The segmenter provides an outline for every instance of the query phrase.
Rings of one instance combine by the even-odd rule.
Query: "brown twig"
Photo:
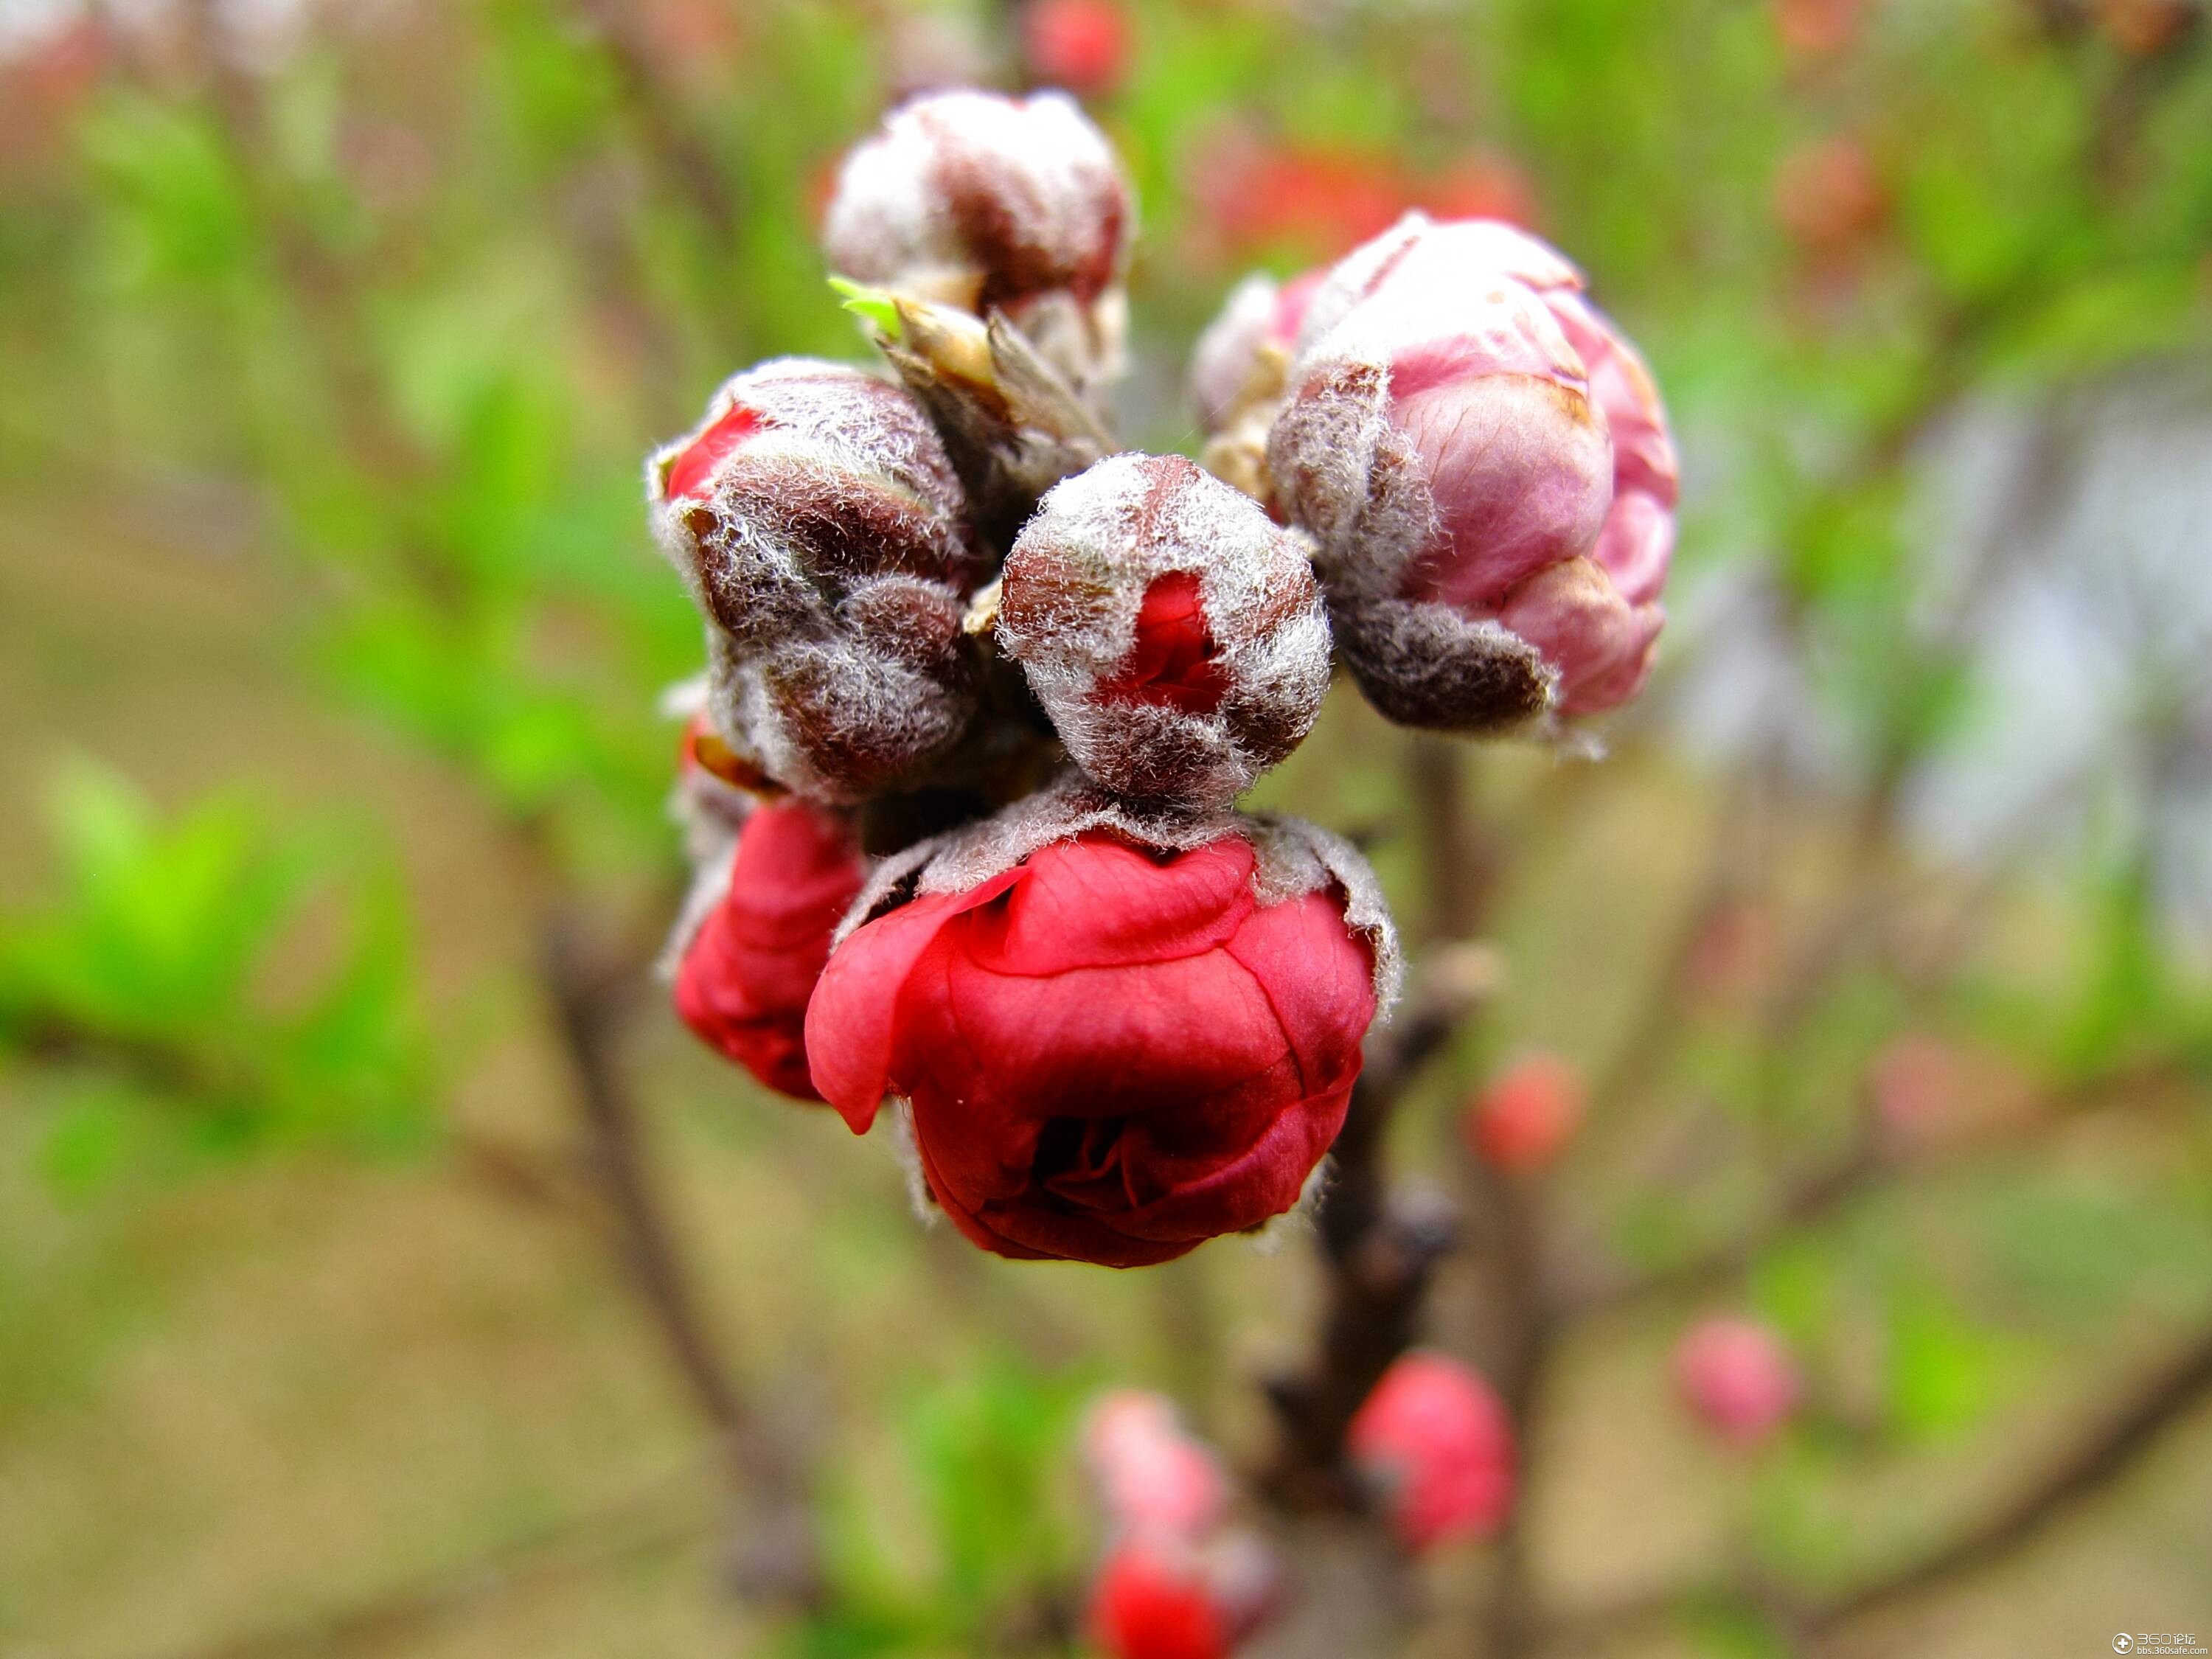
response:
[[[1322,1327],[1311,1359],[1300,1373],[1271,1379],[1267,1388],[1281,1430],[1273,1460],[1260,1476],[1261,1487],[1280,1507],[1295,1510],[1356,1508],[1358,1492],[1342,1466],[1343,1441],[1352,1418],[1387,1368],[1414,1340],[1422,1301],[1436,1267],[1456,1241],[1457,1224],[1448,1206],[1431,1198],[1390,1193],[1382,1157],[1384,1136],[1400,1096],[1425,1064],[1444,1048],[1481,994],[1478,975],[1461,958],[1457,972],[1434,972],[1396,1024],[1370,1036],[1366,1061],[1334,1150],[1333,1178],[1315,1217],[1327,1282]]]

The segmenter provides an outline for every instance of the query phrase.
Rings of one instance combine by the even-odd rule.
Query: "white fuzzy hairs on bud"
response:
[[[653,528],[708,622],[708,710],[717,732],[737,753],[786,787],[830,802],[849,802],[901,782],[944,754],[965,730],[974,702],[958,625],[969,594],[988,572],[969,525],[962,490],[935,429],[906,392],[850,365],[784,358],[735,376],[716,393],[702,426],[650,459],[646,483]]]
[[[1224,806],[1310,731],[1329,682],[1329,625],[1301,538],[1273,523],[1254,501],[1182,458],[1127,454],[1109,458],[1049,491],[1006,561],[995,631],[1000,647],[1018,662],[1075,763],[1102,786],[1136,799],[1197,808]]]
[[[1079,386],[1116,372],[1126,318],[1120,283],[1135,219],[1131,191],[1109,141],[1066,94],[1048,91],[1020,99],[975,89],[926,94],[901,106],[846,158],[825,220],[823,244],[832,266],[842,276],[985,314],[996,308],[1015,319]]]

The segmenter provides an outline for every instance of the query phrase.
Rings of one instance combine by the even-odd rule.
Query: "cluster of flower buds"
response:
[[[1676,1380],[1685,1405],[1705,1427],[1730,1446],[1747,1449],[1767,1442],[1796,1414],[1803,1395],[1802,1376],[1785,1342],[1771,1327],[1756,1319],[1714,1316],[1692,1325],[1677,1344],[1674,1359]]]
[[[1497,1393],[1480,1374],[1455,1360],[1431,1352],[1406,1354],[1391,1366],[1353,1419],[1347,1442],[1352,1461],[1372,1487],[1405,1548],[1417,1554],[1460,1542],[1481,1542],[1496,1534],[1511,1512],[1517,1484],[1516,1461],[1510,1418]]]
[[[1089,1619],[1093,1637],[1110,1659],[1226,1659],[1273,1614],[1279,1601],[1282,1575],[1272,1554],[1255,1534],[1230,1520],[1230,1483],[1217,1455],[1183,1428],[1171,1402],[1158,1395],[1131,1390],[1109,1394],[1096,1404],[1085,1424],[1083,1450],[1109,1527],[1108,1543],[1093,1584]]]
[[[646,472],[651,522],[707,623],[706,689],[685,738],[680,791],[698,877],[671,957],[677,1011],[703,1040],[784,1094],[826,1102],[862,1133],[891,1105],[926,1204],[988,1251],[1132,1267],[1168,1261],[1218,1235],[1255,1229],[1300,1203],[1342,1125],[1369,1027],[1395,994],[1398,951],[1373,875],[1352,847],[1312,826],[1240,815],[1237,799],[1314,726],[1337,651],[1387,715],[1470,732],[1613,706],[1643,680],[1672,537],[1675,462],[1649,376],[1555,252],[1503,223],[1407,219],[1334,268],[1281,287],[1249,283],[1200,349],[1196,376],[1215,475],[1183,459],[1115,452],[1095,394],[1117,365],[1133,202],[1112,148],[1066,96],[953,92],[908,103],[848,158],[825,221],[827,260],[890,369],[781,359],[735,375]],[[1505,1137],[1523,1164],[1565,1133],[1556,1114]]]
[[[1261,491],[1291,522],[1312,534],[1341,654],[1372,702],[1390,718],[1409,725],[1480,734],[1617,708],[1642,688],[1663,616],[1657,603],[1673,550],[1678,469],[1662,408],[1643,360],[1583,295],[1581,273],[1547,244],[1502,222],[1436,222],[1416,212],[1342,260],[1321,282],[1283,289],[1267,314],[1248,289],[1208,337],[1195,389],[1225,476]],[[1283,360],[1279,391],[1270,395],[1273,359]]]

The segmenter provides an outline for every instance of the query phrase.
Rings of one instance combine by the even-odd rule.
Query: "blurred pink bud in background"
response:
[[[1120,85],[1127,73],[1134,47],[1131,18],[1120,0],[1031,0],[1020,12],[1020,37],[1027,68],[1036,81],[1092,97],[1109,93]]]
[[[1765,1322],[1745,1317],[1711,1316],[1690,1327],[1679,1343],[1673,1356],[1676,1381],[1686,1404],[1700,1422],[1726,1442],[1747,1449],[1766,1441],[1794,1415],[1802,1399],[1802,1383],[1798,1367],[1780,1336]]]
[[[1229,1495],[1227,1478],[1214,1452],[1186,1431],[1172,1402],[1157,1393],[1130,1389],[1115,1391],[1101,1398],[1088,1414],[1083,1434],[1083,1452],[1107,1516],[1118,1530],[1164,1532],[1196,1537],[1212,1528],[1225,1513]]]
[[[1471,1368],[1442,1355],[1416,1352],[1395,1361],[1355,1416],[1347,1441],[1351,1459],[1382,1496],[1388,1515],[1405,1547],[1418,1553],[1456,1541],[1484,1540],[1496,1534],[1510,1512],[1516,1486],[1514,1437],[1507,1411],[1490,1383]]]
[[[1539,1052],[1522,1057],[1500,1071],[1472,1102],[1463,1121],[1463,1133],[1473,1153],[1494,1169],[1509,1173],[1530,1173],[1550,1166],[1572,1139],[1586,1113],[1588,1090],[1579,1068],[1559,1056]]]

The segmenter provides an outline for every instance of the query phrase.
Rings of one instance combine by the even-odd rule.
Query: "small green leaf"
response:
[[[901,337],[902,327],[896,300],[889,292],[835,276],[828,278],[830,288],[842,296],[842,307],[866,321],[889,341],[895,342]]]

